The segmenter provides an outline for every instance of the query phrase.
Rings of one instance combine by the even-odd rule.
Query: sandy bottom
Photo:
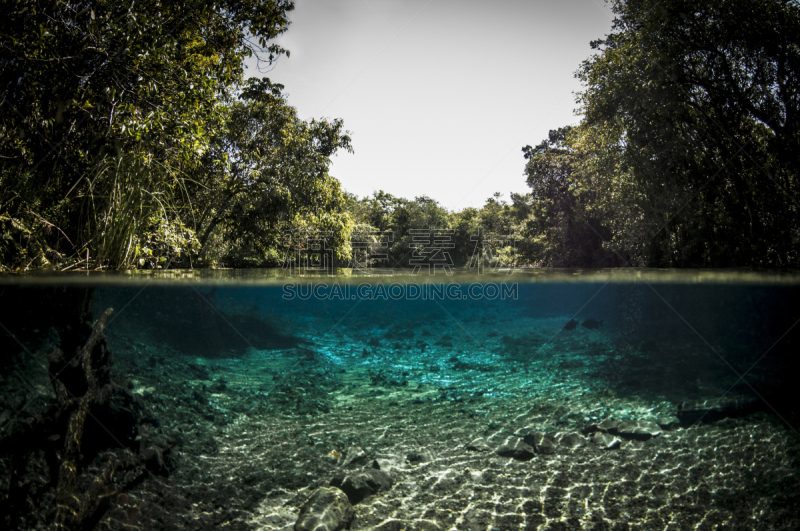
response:
[[[292,529],[301,506],[315,488],[326,485],[337,474],[376,465],[391,475],[395,485],[356,504],[356,528],[389,530],[766,529],[800,529],[800,438],[780,420],[765,412],[666,430],[648,441],[624,440],[618,449],[604,450],[589,443],[520,461],[495,454],[496,447],[535,431],[555,433],[579,432],[604,419],[656,420],[676,414],[679,398],[715,398],[721,393],[710,383],[722,368],[688,348],[663,363],[599,331],[581,330],[552,337],[563,322],[542,320],[534,325],[511,326],[515,334],[448,334],[436,330],[392,338],[391,330],[339,328],[332,333],[308,334],[309,347],[280,351],[254,351],[238,359],[207,359],[173,355],[143,336],[109,337],[119,370],[130,378],[168,432],[178,440],[171,457],[174,468],[168,477],[153,476],[113,501],[98,529]],[[694,373],[680,368],[682,355],[689,356]]]

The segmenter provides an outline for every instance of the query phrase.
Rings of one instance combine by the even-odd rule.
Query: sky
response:
[[[247,75],[263,75],[286,86],[284,92],[302,119],[341,118],[351,134],[354,154],[341,151],[334,156],[329,173],[339,179],[344,189],[361,197],[379,190],[410,199],[427,194],[452,211],[481,206],[497,191],[508,201],[510,192],[526,193],[522,146],[539,144],[551,129],[577,123],[575,93],[583,88],[573,72],[594,52],[588,43],[609,34],[613,15],[604,0],[331,0],[296,0],[288,31],[275,41],[290,50],[290,57],[282,57],[268,73],[259,74],[250,61]]]

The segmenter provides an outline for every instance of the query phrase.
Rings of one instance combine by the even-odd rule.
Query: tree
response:
[[[591,154],[574,147],[578,142],[577,131],[570,127],[550,131],[548,138],[535,147],[525,146],[523,152],[527,162],[525,172],[532,199],[524,233],[531,239],[526,248],[529,259],[538,264],[553,267],[585,267],[613,265],[614,261],[603,248],[603,243],[610,238],[610,233],[604,224],[602,213],[596,209],[598,184],[584,166],[584,161]]]
[[[415,250],[412,230],[432,231],[428,233],[432,235],[434,230],[449,230],[449,213],[436,200],[424,195],[417,197],[413,200],[395,200],[391,215],[391,229],[394,234],[394,241],[389,248],[390,263],[395,267],[408,267]],[[430,246],[433,240],[432,236],[428,241]],[[423,240],[427,238],[423,233],[422,236]]]
[[[344,132],[341,120],[307,122],[299,119],[295,109],[288,105],[280,92],[281,86],[271,84],[268,80],[252,78],[247,83],[238,100],[227,105],[226,127],[211,140],[211,146],[192,178],[191,195],[195,198],[201,253],[206,259],[233,265],[275,265],[285,254],[282,244],[287,231],[307,229],[329,233],[328,242],[342,259],[349,251],[349,236],[353,223],[344,209],[345,199],[338,182],[328,174],[330,159],[338,149],[352,150],[349,136]]]
[[[197,0],[169,3],[153,0],[122,3],[103,0],[50,2],[18,0],[7,4],[0,22],[0,157],[4,161],[0,173],[0,262],[7,267],[25,268],[50,263],[63,263],[89,252],[93,266],[128,267],[142,255],[146,233],[155,234],[166,225],[173,235],[184,234],[180,213],[187,205],[185,176],[223,125],[223,98],[242,80],[244,59],[255,53],[270,62],[285,51],[269,41],[286,30],[293,3],[288,0],[225,0],[214,3]]]
[[[613,6],[616,16],[612,34],[591,44],[602,53],[585,61],[577,74],[587,86],[579,99],[586,117],[581,125],[581,149],[595,153],[585,164],[594,165],[606,179],[608,192],[603,197],[613,238],[608,245],[634,264],[657,266],[788,266],[797,264],[800,239],[797,196],[800,88],[800,49],[796,43],[800,28],[800,5],[786,0],[713,0],[696,4],[682,0],[615,0]]]

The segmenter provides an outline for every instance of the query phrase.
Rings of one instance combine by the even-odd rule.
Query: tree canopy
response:
[[[472,265],[483,234],[496,236],[493,255],[518,264],[565,267],[646,266],[669,267],[797,267],[800,254],[798,183],[800,140],[800,4],[790,0],[610,0],[615,16],[611,34],[591,43],[596,51],[575,72],[585,87],[578,95],[580,124],[553,130],[540,144],[523,148],[524,176],[531,193],[490,197],[482,207],[450,212],[424,193],[410,201],[381,191],[360,199],[344,192],[327,170],[337,150],[352,151],[351,139],[341,120],[301,120],[283,94],[283,87],[265,78],[245,79],[244,61],[251,56],[267,66],[290,52],[273,43],[289,26],[290,0],[247,0],[113,3],[106,0],[42,2],[19,0],[10,3],[0,23],[0,268],[17,270],[41,267],[167,267],[177,265],[278,265],[288,231],[322,230],[340,265],[348,264],[353,246],[388,244],[384,266],[405,266],[415,250],[411,229],[447,230],[454,265]]]
[[[288,29],[293,2],[286,0],[243,0],[162,2],[158,0],[122,3],[102,0],[43,2],[21,0],[8,3],[0,22],[0,84],[3,94],[0,109],[0,264],[13,269],[84,264],[93,267],[125,267],[177,263],[206,256],[237,261],[266,262],[278,230],[277,220],[299,222],[305,215],[334,229],[340,242],[349,226],[337,182],[327,175],[328,158],[339,148],[352,149],[339,121],[301,121],[269,79],[244,80],[244,60],[251,56],[268,65],[289,52],[271,41]],[[240,215],[246,221],[234,230],[227,220]],[[213,250],[207,246],[234,240],[236,245]]]
[[[800,71],[800,5],[785,0],[714,0],[699,3],[680,0],[615,0],[613,32],[591,44],[599,53],[584,61],[577,73],[587,88],[577,98],[584,118],[574,130],[551,133],[548,143],[522,150],[529,161],[525,171],[537,201],[544,202],[536,218],[536,234],[544,243],[546,263],[570,265],[587,264],[580,250],[587,238],[574,241],[576,206],[584,222],[621,264],[688,267],[729,266],[781,267],[797,266],[800,237],[798,218],[798,153],[800,149]],[[598,266],[607,259],[596,256],[587,262]]]

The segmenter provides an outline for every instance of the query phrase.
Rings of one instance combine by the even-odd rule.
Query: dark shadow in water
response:
[[[243,356],[251,347],[259,350],[280,350],[296,348],[308,344],[306,340],[281,330],[279,326],[263,317],[256,308],[239,308],[232,310],[221,311],[216,306],[213,293],[202,294],[192,289],[149,289],[130,303],[121,318],[113,323],[110,332],[132,338],[137,337],[142,338],[152,345],[168,347],[183,354],[211,358],[222,358]],[[110,297],[103,297],[105,305],[113,305],[117,297],[120,304],[131,297],[117,294]]]
[[[729,389],[736,380],[726,364],[709,352],[705,352],[698,348],[671,345],[668,349],[651,341],[647,341],[634,345],[621,340],[618,347],[612,355],[592,365],[591,373],[592,377],[603,383],[619,397],[623,397],[635,395],[654,400],[665,399],[678,403],[682,401],[720,395],[729,390],[733,393],[745,392],[746,386],[740,382],[734,389]]]
[[[2,286],[0,290],[0,346],[0,376],[7,377],[14,368],[22,361],[31,358],[27,352],[35,352],[47,342],[57,342],[58,337],[54,330],[66,328],[78,322],[88,307],[93,294],[93,289],[86,287],[54,287]],[[77,346],[68,345],[64,348],[72,348]]]
[[[150,325],[148,335],[156,345],[167,345],[184,354],[211,358],[243,356],[250,347],[260,350],[281,350],[294,348],[308,343],[301,338],[281,333],[274,325],[254,316],[240,315],[221,316],[202,311],[197,314],[190,311],[188,315],[178,316],[173,320],[160,322]],[[181,313],[187,313],[185,307]]]

